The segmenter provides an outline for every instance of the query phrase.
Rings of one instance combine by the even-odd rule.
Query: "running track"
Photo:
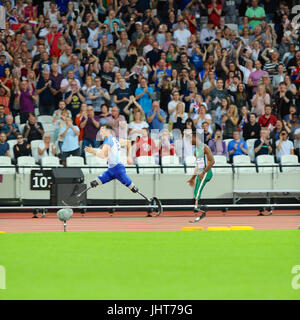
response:
[[[181,230],[181,226],[202,226],[206,228],[209,226],[253,226],[256,230],[275,229],[297,229],[300,224],[300,210],[292,210],[291,212],[285,211],[274,211],[272,215],[264,216],[257,216],[258,211],[245,212],[247,211],[238,211],[224,213],[209,211],[206,218],[195,224],[188,223],[196,217],[190,212],[164,212],[162,216],[158,217],[146,217],[144,212],[128,212],[116,213],[112,216],[106,213],[87,212],[84,216],[79,213],[74,213],[72,219],[67,222],[67,232],[74,232],[101,231],[155,231]],[[63,232],[63,223],[57,219],[56,213],[52,212],[43,217],[39,213],[39,219],[32,219],[32,213],[0,213],[0,230],[8,233],[31,232]]]

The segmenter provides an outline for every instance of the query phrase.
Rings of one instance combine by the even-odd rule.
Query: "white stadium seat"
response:
[[[299,164],[297,155],[282,155],[281,158],[282,172],[295,172],[295,171],[299,172],[300,170],[300,162]],[[298,167],[284,167],[284,165],[298,165]]]
[[[11,162],[11,158],[6,156],[0,156],[0,174],[14,174],[16,171],[15,167]]]
[[[163,173],[176,173],[180,174],[184,173],[184,166],[180,164],[179,159],[179,157],[175,155],[171,156],[164,156],[161,158],[162,170],[163,168]],[[177,167],[179,166],[182,168],[165,168],[164,166],[168,167],[168,166],[172,167],[171,166]]]
[[[255,157],[254,148],[254,144],[257,139],[248,139],[246,142],[248,149],[248,154],[250,157],[251,161],[254,161]]]
[[[232,165],[227,163],[227,159],[226,156],[218,155],[214,155],[215,163],[213,167],[212,168],[212,172],[215,174],[223,173],[228,174],[232,174]],[[232,140],[231,138],[230,140]]]
[[[88,174],[89,172],[88,166],[84,164],[84,158],[79,156],[70,156],[66,158],[66,166],[69,167],[81,167],[82,171],[84,174]]]
[[[46,166],[55,167],[62,167],[62,165],[60,165],[60,159],[58,157],[52,156],[48,156],[41,158],[41,164],[44,170],[45,169],[49,169],[51,168],[46,168]]]
[[[16,143],[17,145],[17,139],[12,139],[14,140],[8,140],[7,143],[8,143],[10,148],[9,151],[10,151],[11,159],[14,160],[15,158],[13,148]]]
[[[30,144],[31,146],[32,155],[35,159],[37,162],[40,158],[40,157],[38,153],[38,146],[44,141],[42,140],[32,140]]]
[[[20,156],[22,157],[18,157],[17,161],[17,165],[20,166],[30,166],[33,168],[19,168],[19,173],[30,174],[32,169],[36,169],[40,167],[37,165],[36,164],[35,158],[30,156]]]
[[[246,155],[237,155],[233,157],[233,164],[235,168],[235,172],[238,173],[256,173],[256,169],[255,164],[251,163],[251,161],[250,156]]]
[[[87,160],[87,167],[97,167],[95,168],[90,168],[90,172],[94,174],[98,174],[104,170],[106,170],[107,166],[107,161],[106,159],[102,159],[98,157],[93,155],[92,157],[89,157],[85,160]]]
[[[279,171],[279,165],[275,163],[274,158],[274,156],[270,155],[260,155],[255,159],[257,160],[258,172],[271,173],[278,173]],[[276,167],[264,167],[269,165],[272,165]]]
[[[153,156],[141,156],[136,158],[137,164],[139,166],[143,166],[147,168],[139,168],[139,173],[142,174],[151,174],[158,173],[158,170],[159,166],[155,164],[155,157]],[[152,168],[153,167],[155,168]]]
[[[44,125],[46,123],[48,123],[52,124],[53,122],[53,118],[54,120],[53,116],[47,115],[41,115],[37,117],[37,121],[42,123]]]

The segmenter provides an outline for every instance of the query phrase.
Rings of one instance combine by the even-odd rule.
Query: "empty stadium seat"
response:
[[[295,172],[295,171],[299,172],[300,170],[300,162],[299,164],[297,155],[285,155],[281,156],[281,164],[282,172]],[[295,165],[295,167],[284,167],[284,165]]]
[[[16,143],[17,145],[17,139],[12,139],[14,140],[8,140],[7,143],[8,143],[10,148],[9,151],[10,151],[11,159],[14,160],[15,158],[13,148]]]
[[[237,33],[238,31],[238,25],[236,24],[226,24],[227,27],[231,30]]]
[[[254,145],[254,144],[257,139],[248,139],[246,142],[248,149],[248,155],[249,155],[252,162],[253,162],[255,158]]]
[[[31,146],[32,156],[36,159],[34,160],[39,161],[40,159],[40,157],[38,153],[38,146],[44,141],[42,140],[32,140],[30,144]]]
[[[0,156],[0,174],[12,174],[16,173],[16,170],[14,165],[12,165],[11,160],[11,158],[6,156]]]
[[[42,123],[45,134],[46,133],[50,135],[50,141],[53,142],[54,142],[54,136],[55,126],[51,123]]]
[[[227,163],[227,159],[226,156],[218,155],[214,155],[215,163],[213,167],[212,168],[212,172],[215,174],[221,173],[232,174],[232,165]]]
[[[88,174],[89,172],[88,166],[84,164],[84,158],[79,156],[70,156],[66,158],[66,166],[69,167],[81,167],[82,171],[84,174]]]
[[[255,164],[251,163],[251,161],[250,156],[246,155],[237,155],[233,157],[233,164],[235,168],[235,172],[238,173],[256,173],[256,169]]]
[[[167,174],[173,173],[177,174],[176,173],[180,174],[184,173],[184,167],[181,163],[180,165],[179,157],[175,155],[171,156],[165,156],[161,157],[161,161],[163,173],[169,173]],[[177,167],[179,166],[181,168],[165,168],[166,165],[166,167],[171,166]]]
[[[44,125],[45,123],[49,123],[52,124],[53,122],[53,116],[47,115],[41,115],[37,117],[37,121],[42,123]]]
[[[270,155],[260,155],[255,159],[257,160],[258,172],[271,173],[278,173],[279,171],[279,166],[274,160],[274,156]],[[268,166],[271,165],[276,166],[274,167],[266,167],[264,166]]]
[[[195,169],[196,161],[196,157],[194,156],[186,156],[184,160],[186,167],[187,165],[186,172],[188,174],[193,174]],[[188,168],[189,167],[191,168]]]
[[[36,164],[35,158],[30,156],[20,156],[22,157],[18,157],[17,161],[17,165],[20,166],[30,166],[33,168],[19,168],[19,173],[30,174],[32,169],[36,169],[40,167]]]
[[[20,115],[16,115],[14,119],[16,124],[18,124],[19,127],[20,123]]]
[[[105,159],[100,158],[96,156],[93,155],[86,158],[87,163],[87,167],[97,167],[95,168],[90,168],[90,172],[94,174],[101,174],[99,173],[107,168],[107,160]]]
[[[155,162],[155,157],[153,156],[141,156],[136,158],[137,164],[139,168],[139,173],[142,174],[151,174],[158,173],[158,169],[159,167]],[[144,168],[140,168],[140,166],[146,167]]]
[[[44,169],[49,169],[51,168],[46,168],[46,166],[53,167],[62,167],[62,165],[60,163],[60,159],[58,157],[52,156],[47,156],[42,158],[41,159],[41,164]]]

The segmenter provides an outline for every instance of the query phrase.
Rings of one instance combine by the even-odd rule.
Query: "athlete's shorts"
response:
[[[201,196],[202,191],[206,184],[206,183],[210,181],[213,176],[212,170],[209,170],[205,176],[204,177],[203,181],[199,179],[199,176],[196,177],[196,179],[194,191],[194,198],[199,200]],[[197,199],[197,195],[198,193],[198,197]]]
[[[128,176],[126,173],[126,170],[123,164],[120,163],[115,166],[105,171],[102,175],[98,176],[98,178],[102,183],[103,184],[110,182],[112,180],[116,179],[118,180],[127,187],[131,185],[132,181]]]

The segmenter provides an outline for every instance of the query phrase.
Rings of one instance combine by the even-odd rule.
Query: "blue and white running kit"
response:
[[[120,151],[121,147],[119,142],[117,138],[112,136],[108,136],[104,141],[103,144],[106,144],[110,146],[110,150],[108,154],[108,170],[107,170],[99,176],[98,177],[102,184],[104,184],[114,179],[118,180],[123,184],[128,187],[132,184],[132,180],[130,179],[126,173],[126,170],[124,166],[120,161]]]

